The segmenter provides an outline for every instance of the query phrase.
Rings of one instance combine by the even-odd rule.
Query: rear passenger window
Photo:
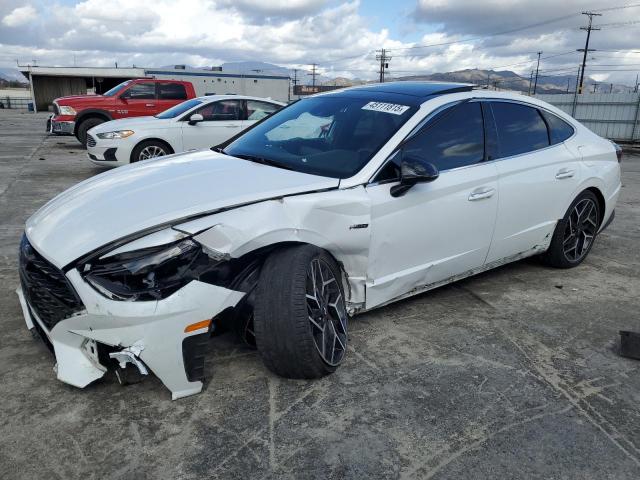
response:
[[[408,141],[403,148],[403,155],[413,155],[433,164],[441,171],[474,164],[484,160],[484,134],[482,113],[480,104],[476,102],[467,102],[447,109],[426,125],[424,130]]]
[[[158,89],[159,99],[170,100],[187,100],[187,95],[186,90],[184,85],[176,83],[158,83]]]
[[[496,123],[499,145],[500,157],[507,157],[537,150],[549,146],[549,138],[546,125],[537,109],[520,104],[504,102],[490,102]]]
[[[248,100],[247,103],[247,119],[251,121],[255,120],[259,120],[269,115],[274,112],[280,108],[278,105],[260,101]]]
[[[563,142],[567,139],[572,136],[574,132],[574,128],[569,124],[557,116],[547,111],[541,110],[541,112],[546,121],[549,128],[549,135],[552,146],[553,145]]]

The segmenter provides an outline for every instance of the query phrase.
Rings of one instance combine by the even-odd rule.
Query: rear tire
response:
[[[264,263],[256,290],[254,317],[254,330],[257,347],[265,364],[273,372],[286,378],[319,378],[335,371],[345,357],[347,341],[347,316],[339,266],[327,252],[310,245],[303,245],[277,251],[271,254]]]
[[[542,256],[543,263],[556,268],[571,268],[579,265],[586,258],[594,243],[600,224],[602,214],[596,195],[588,190],[581,193],[572,203],[562,220],[557,223],[549,249]]]
[[[87,141],[87,132],[92,128],[100,124],[105,122],[106,120],[99,118],[95,117],[91,117],[82,121],[78,127],[76,137],[84,147],[86,147]]]
[[[172,153],[171,148],[164,142],[157,140],[149,140],[138,143],[131,153],[130,162],[132,163],[162,156],[168,155]]]

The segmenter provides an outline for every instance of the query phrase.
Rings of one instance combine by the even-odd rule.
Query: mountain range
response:
[[[466,69],[451,72],[424,74],[408,76],[388,77],[388,81],[393,80],[417,80],[440,81],[470,83],[491,88],[528,92],[530,87],[530,79],[519,75],[509,70],[500,71],[477,69]],[[270,63],[256,61],[227,62],[221,65],[224,72],[235,73],[273,75],[293,76],[291,69]],[[576,83],[576,75],[562,75],[546,76],[540,75],[536,89],[537,93],[562,93],[574,91]],[[630,87],[624,85],[604,83],[598,83],[587,77],[584,82],[586,91],[593,91],[594,85],[598,92],[611,92],[615,93],[628,92]],[[316,79],[317,84],[325,85],[348,86],[368,83],[364,80],[341,77],[332,78],[325,75],[318,75]],[[13,82],[27,83],[27,79],[15,68],[0,68],[0,83]],[[311,77],[306,70],[298,70],[296,76],[299,84],[311,84]]]

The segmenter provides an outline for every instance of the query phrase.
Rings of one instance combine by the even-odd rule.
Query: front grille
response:
[[[89,134],[87,134],[87,146],[90,147],[94,147],[96,144],[96,139],[92,136]]]
[[[63,272],[45,259],[32,247],[25,235],[23,235],[20,246],[19,265],[19,272],[22,289],[29,306],[50,331],[59,321],[71,316],[84,308],[83,304]]]

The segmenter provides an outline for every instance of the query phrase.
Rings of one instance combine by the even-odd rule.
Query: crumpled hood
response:
[[[26,222],[27,237],[36,250],[55,265],[62,268],[80,257],[111,242],[146,229],[187,217],[245,203],[263,200],[279,196],[337,187],[340,180],[291,171],[263,165],[206,150],[156,159],[117,168],[88,179],[60,194],[40,209]]]

